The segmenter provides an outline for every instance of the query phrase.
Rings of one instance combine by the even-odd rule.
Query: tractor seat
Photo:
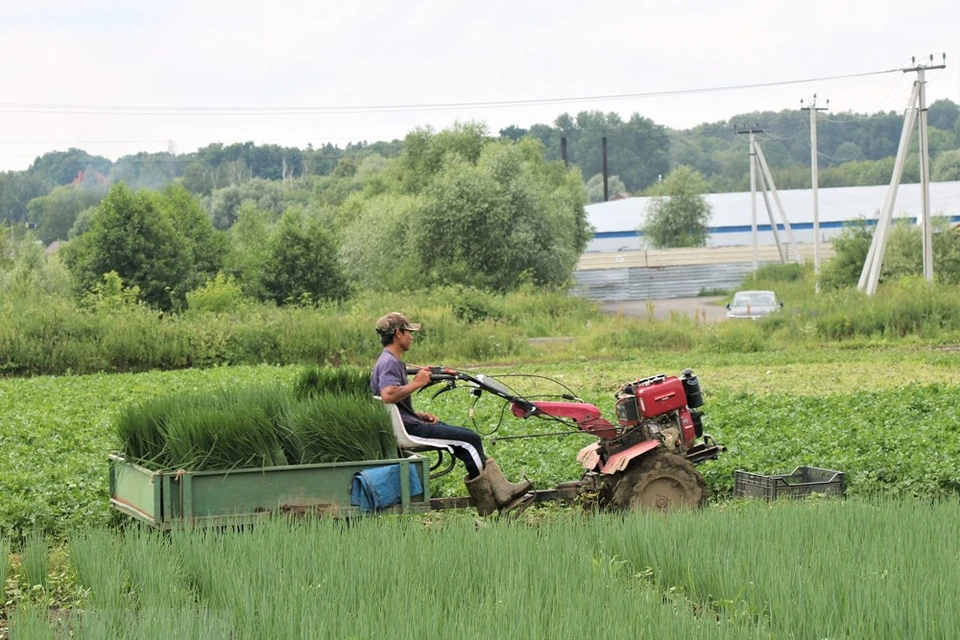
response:
[[[412,452],[434,450],[438,450],[445,451],[452,454],[453,450],[451,446],[437,443],[428,439],[418,437],[412,435],[407,432],[400,413],[399,409],[396,404],[383,403],[390,417],[394,436],[396,440],[398,449]],[[381,400],[380,396],[374,396],[377,400]]]

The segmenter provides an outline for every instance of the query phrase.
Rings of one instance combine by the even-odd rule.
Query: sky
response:
[[[442,129],[461,119],[485,122],[492,134],[507,126],[552,123],[560,113],[587,110],[617,111],[625,120],[634,112],[671,128],[686,128],[748,112],[796,108],[816,92],[820,106],[830,99],[825,113],[903,111],[917,74],[900,71],[828,80],[824,78],[903,69],[916,60],[938,65],[946,53],[946,69],[927,71],[927,104],[943,97],[960,102],[960,54],[956,47],[960,2],[938,0],[808,0],[802,3],[779,0],[542,1],[370,0],[363,2],[231,0],[140,2],[105,0],[33,0],[0,3],[0,171],[26,169],[39,154],[76,147],[113,159],[141,151],[186,153],[213,142],[252,142],[302,147],[400,138],[418,125]],[[693,90],[809,80],[816,82],[712,91]]]

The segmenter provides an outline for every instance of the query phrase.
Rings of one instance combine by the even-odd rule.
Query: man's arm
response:
[[[393,404],[400,402],[407,398],[414,392],[426,386],[430,383],[430,369],[425,367],[418,371],[413,380],[404,385],[394,385],[386,386],[381,389],[380,395],[383,402]]]

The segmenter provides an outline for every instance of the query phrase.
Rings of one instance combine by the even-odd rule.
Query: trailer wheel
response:
[[[635,510],[652,510],[665,512],[681,508],[698,508],[706,505],[708,492],[704,480],[693,464],[678,455],[662,451],[652,451],[636,461],[624,472],[618,476],[610,504],[614,509]]]

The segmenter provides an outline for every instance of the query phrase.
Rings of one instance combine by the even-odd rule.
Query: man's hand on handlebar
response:
[[[421,389],[431,383],[431,370],[427,366],[417,371],[413,381],[416,388]]]

